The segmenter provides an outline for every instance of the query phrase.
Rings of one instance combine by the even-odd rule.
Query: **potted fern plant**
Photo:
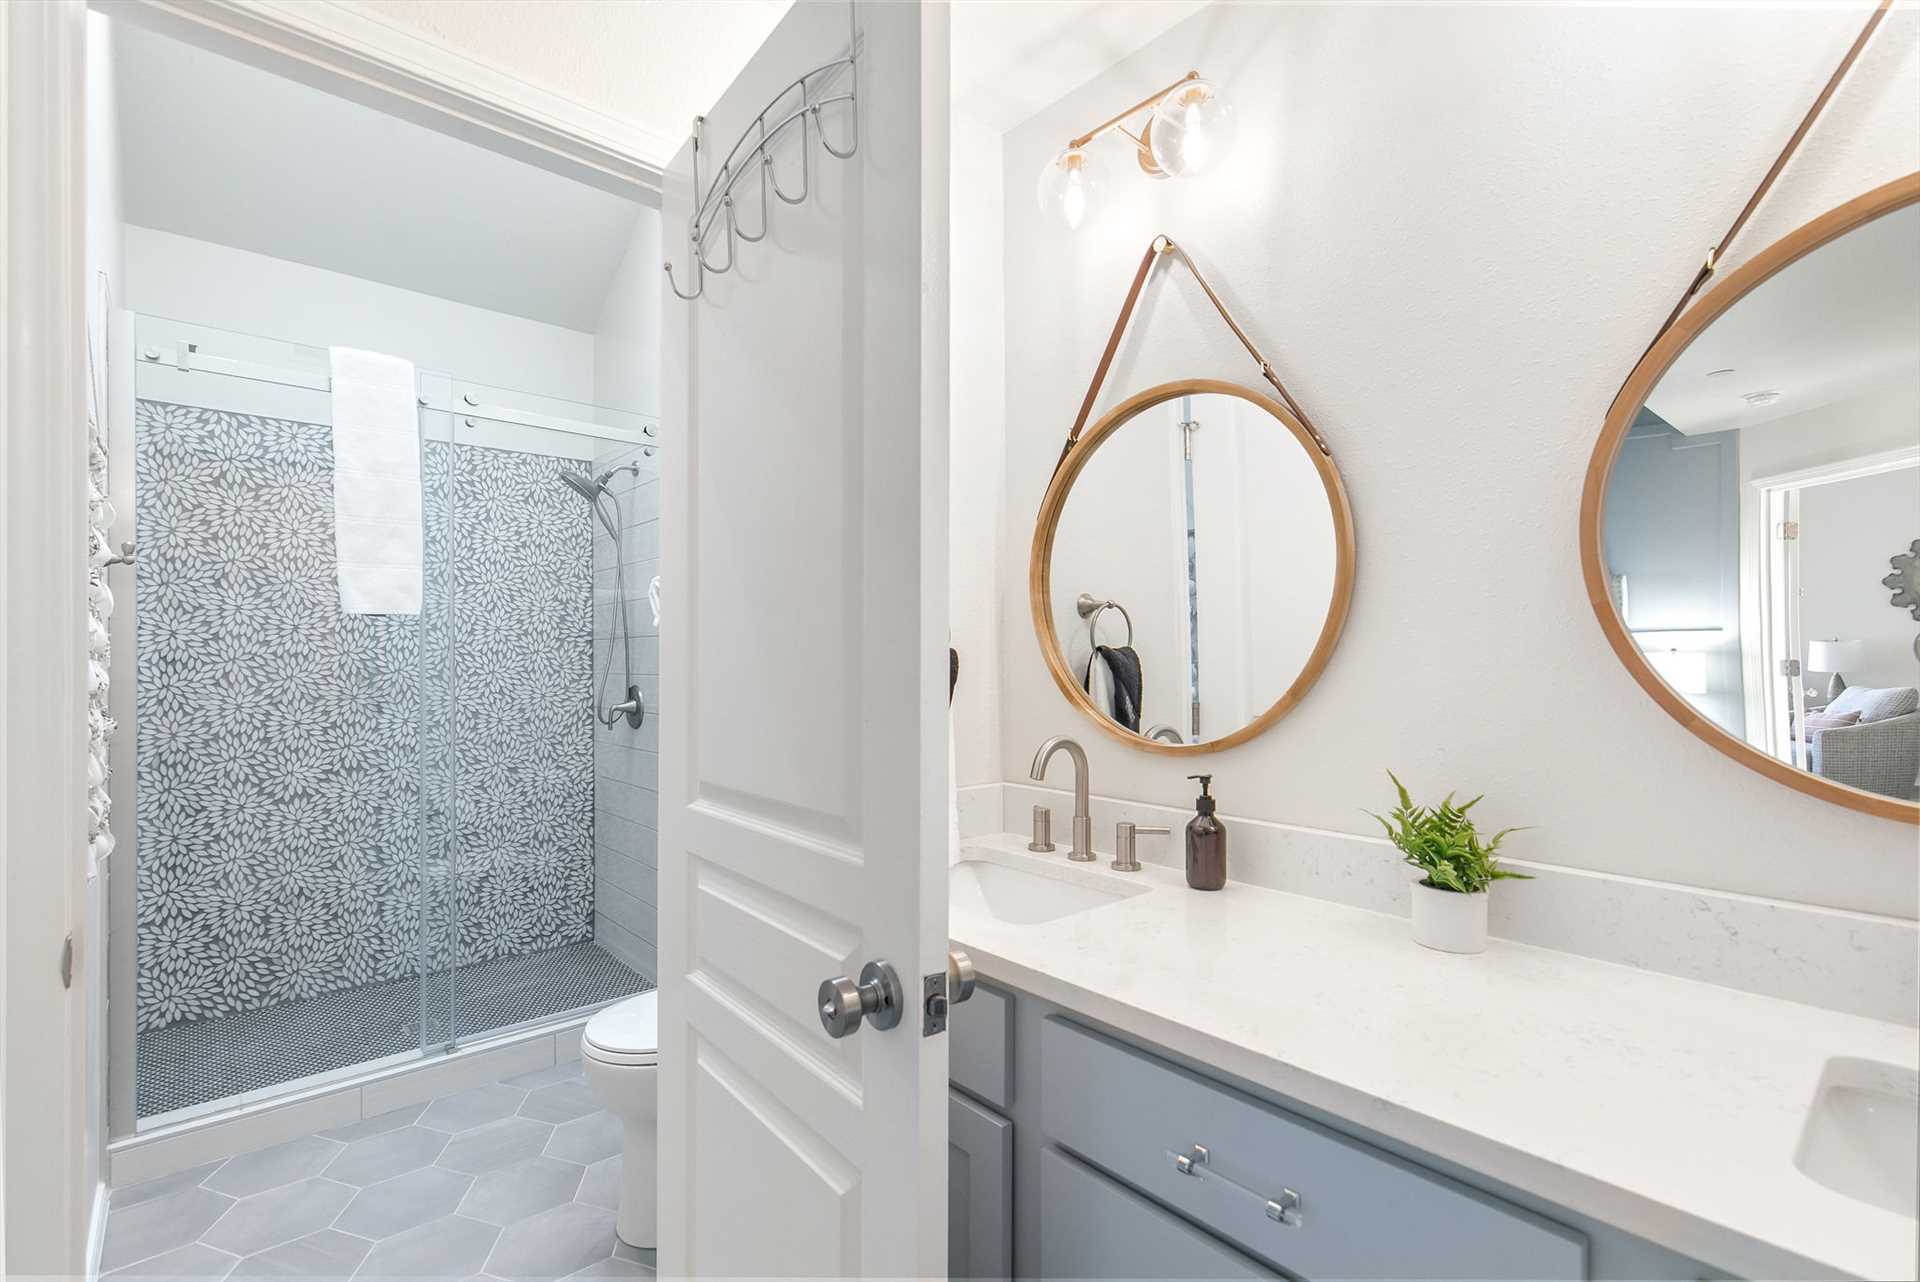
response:
[[[1494,858],[1504,839],[1518,828],[1506,828],[1483,840],[1468,813],[1482,797],[1455,806],[1452,792],[1436,807],[1415,804],[1405,786],[1389,771],[1400,800],[1390,817],[1373,814],[1408,864],[1420,869],[1423,875],[1412,887],[1413,937],[1418,944],[1441,951],[1470,954],[1485,951],[1488,923],[1488,891],[1494,880],[1529,878],[1501,867]]]

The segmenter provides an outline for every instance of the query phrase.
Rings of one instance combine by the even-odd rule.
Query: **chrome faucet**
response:
[[[1087,758],[1080,744],[1065,736],[1054,736],[1040,745],[1031,764],[1030,777],[1038,782],[1044,779],[1048,763],[1055,754],[1063,750],[1067,752],[1075,768],[1074,793],[1074,813],[1072,819],[1069,859],[1078,862],[1092,862],[1096,857],[1092,850],[1088,768]]]

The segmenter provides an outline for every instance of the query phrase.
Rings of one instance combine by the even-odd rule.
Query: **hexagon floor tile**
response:
[[[654,1277],[655,1253],[620,1244],[614,1232],[620,1173],[620,1128],[591,1095],[573,1064],[555,1066],[354,1124],[117,1190],[110,1205],[101,1264],[102,1282],[145,1282],[149,1279],[302,1279],[312,1282],[384,1282],[388,1279],[491,1277],[516,1282]]]

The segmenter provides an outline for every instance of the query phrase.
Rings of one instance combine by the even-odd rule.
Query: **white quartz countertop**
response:
[[[1920,1034],[1914,1029],[1495,939],[1482,956],[1454,957],[1417,946],[1404,919],[1232,882],[1220,893],[1191,892],[1179,872],[1153,864],[1136,874],[1107,873],[1104,862],[1073,869],[1150,890],[1053,921],[1011,925],[956,895],[948,931],[986,976],[1707,1263],[1747,1277],[1920,1277],[1916,1221],[1835,1193],[1797,1169],[1794,1153],[1827,1058],[1845,1055],[1920,1068]],[[1028,855],[1023,838],[1003,835],[966,841],[961,857],[1062,867],[1065,854]]]

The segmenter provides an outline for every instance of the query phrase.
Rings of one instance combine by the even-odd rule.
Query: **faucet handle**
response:
[[[1140,835],[1169,835],[1169,827],[1159,826],[1141,827],[1130,821],[1120,821],[1116,826],[1116,850],[1115,857],[1110,866],[1116,871],[1127,872],[1140,872],[1141,866],[1136,856],[1136,837]]]
[[[1034,804],[1032,816],[1032,836],[1027,849],[1036,852],[1051,852],[1057,849],[1052,839],[1051,826],[1051,810],[1044,805]]]

